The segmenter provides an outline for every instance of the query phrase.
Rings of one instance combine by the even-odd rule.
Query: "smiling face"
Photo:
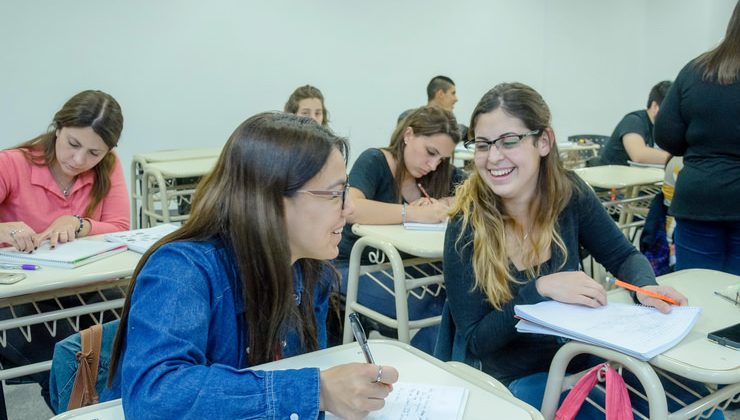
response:
[[[492,146],[488,152],[475,152],[474,160],[476,169],[481,177],[495,194],[503,198],[504,202],[510,201],[531,200],[535,192],[540,166],[540,159],[550,152],[549,130],[545,130],[538,140],[535,136],[524,137],[518,146],[508,149]],[[519,119],[504,112],[500,107],[493,111],[479,115],[474,128],[476,138],[494,140],[506,134],[522,134],[533,131]]]
[[[352,214],[354,208],[347,194],[343,210],[341,196],[334,197],[304,193],[297,193],[290,197],[284,197],[286,225],[291,253],[291,262],[301,258],[309,258],[325,260],[335,258],[338,254],[338,246],[347,217]],[[345,187],[347,180],[345,163],[339,150],[333,150],[321,171],[302,186],[300,191],[342,191]]]
[[[440,133],[427,136],[414,134],[413,129],[409,126],[404,134],[405,147],[403,151],[404,155],[404,159],[407,171],[415,178],[420,178],[437,169],[442,160],[450,158],[453,152],[455,145],[451,137],[447,134]]]
[[[75,127],[64,127],[56,131],[57,138],[55,145],[55,154],[56,158],[55,167],[56,173],[68,178],[72,178],[82,173],[91,169],[100,162],[109,150],[109,148],[98,134],[90,127],[81,128]]]
[[[298,108],[296,114],[314,119],[319,125],[323,124],[324,117],[322,101],[318,98],[308,98],[298,101]]]

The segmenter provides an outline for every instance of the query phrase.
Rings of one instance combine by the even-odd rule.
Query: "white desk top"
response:
[[[34,271],[18,270],[2,270],[26,273],[26,278],[16,283],[7,285],[0,283],[0,299],[18,296],[91,284],[102,281],[123,278],[131,276],[142,255],[131,251],[126,251],[73,269],[46,267]]]
[[[495,392],[490,389],[483,388],[467,380],[455,368],[403,343],[387,340],[369,340],[370,346],[375,358],[385,364],[394,366],[399,372],[400,380],[407,383],[421,383],[464,387],[470,391],[463,419],[473,419],[490,418],[494,412],[496,418],[509,419],[542,419],[541,414],[532,407],[508,394]],[[363,362],[364,358],[358,345],[355,342],[253,367],[260,370],[295,369],[309,367],[327,368],[340,364],[355,362]],[[123,414],[120,399],[93,406],[86,407],[58,415],[54,420],[68,419],[87,420],[106,420],[123,419]]]
[[[399,381],[411,383],[424,383],[453,386],[462,386],[470,391],[464,418],[469,419],[490,418],[490,413],[496,413],[496,418],[509,419],[523,419],[542,418],[538,411],[509,395],[498,394],[478,386],[459,376],[452,367],[406,344],[388,340],[369,340],[371,350],[376,362],[393,366],[399,371]],[[258,366],[254,369],[292,369],[310,366],[324,369],[340,364],[354,362],[363,362],[364,358],[359,346],[355,342]]]
[[[579,175],[582,179],[592,187],[607,188],[623,188],[642,185],[652,184],[663,181],[664,175],[664,171],[653,168],[641,168],[617,165],[601,166],[575,169],[574,172]]]
[[[712,293],[740,283],[740,277],[716,271],[699,269],[692,269],[677,272],[662,276],[657,279],[660,284],[670,285],[689,298],[689,305],[702,307],[702,314],[691,332],[676,346],[651,360],[651,364],[694,380],[715,383],[740,383],[740,351],[731,349],[712,342],[707,339],[707,333],[740,322],[740,307],[732,304]],[[619,290],[609,292],[610,299],[631,302],[626,292]]]
[[[165,178],[177,178],[203,176],[210,172],[216,164],[217,157],[210,158],[186,159],[171,161],[165,161],[146,164],[144,168],[145,173],[149,173],[157,171]]]
[[[196,148],[192,149],[176,149],[136,154],[133,159],[141,160],[149,163],[171,161],[218,157],[221,152],[222,148]]]
[[[407,230],[401,225],[367,225],[355,224],[352,228],[353,233],[361,237],[370,236],[380,240],[387,241],[397,249],[404,252],[415,256],[429,258],[442,258],[443,252],[445,231],[425,231]]]

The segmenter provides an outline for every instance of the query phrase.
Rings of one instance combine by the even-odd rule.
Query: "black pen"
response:
[[[353,313],[349,314],[349,319],[351,326],[352,331],[355,338],[362,350],[366,360],[370,364],[375,364],[374,359],[370,351],[368,344],[366,335],[358,317],[357,313]]]

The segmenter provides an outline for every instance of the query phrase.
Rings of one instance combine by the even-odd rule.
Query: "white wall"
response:
[[[570,134],[588,132],[609,134],[624,113],[644,106],[649,89],[656,81],[674,78],[684,63],[721,40],[735,0],[545,0],[405,1],[379,0],[365,2],[347,0],[301,1],[207,1],[7,0],[0,2],[0,149],[12,146],[45,130],[54,112],[73,94],[88,87],[107,91],[119,100],[124,110],[125,124],[119,152],[127,168],[134,153],[171,148],[221,145],[240,122],[258,111],[279,110],[295,87],[308,83],[318,86],[326,96],[334,130],[351,138],[354,157],[367,147],[386,145],[399,111],[425,103],[425,85],[434,74],[446,74],[456,80],[459,100],[455,112],[464,123],[483,92],[502,81],[523,81],[539,90],[553,109],[553,125],[561,140]]]

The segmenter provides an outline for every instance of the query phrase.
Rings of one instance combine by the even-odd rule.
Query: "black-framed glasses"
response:
[[[328,199],[333,199],[341,197],[341,209],[344,210],[348,193],[350,187],[349,183],[346,183],[343,189],[338,191],[336,190],[296,190],[295,193],[307,193],[314,196],[324,197],[328,197]]]
[[[483,137],[477,137],[472,140],[467,140],[464,144],[467,149],[473,144],[475,152],[485,153],[489,152],[492,145],[496,147],[499,152],[502,148],[507,150],[515,148],[520,144],[523,139],[529,136],[536,136],[541,134],[542,130],[538,129],[522,134],[507,133],[493,140],[489,140]]]

